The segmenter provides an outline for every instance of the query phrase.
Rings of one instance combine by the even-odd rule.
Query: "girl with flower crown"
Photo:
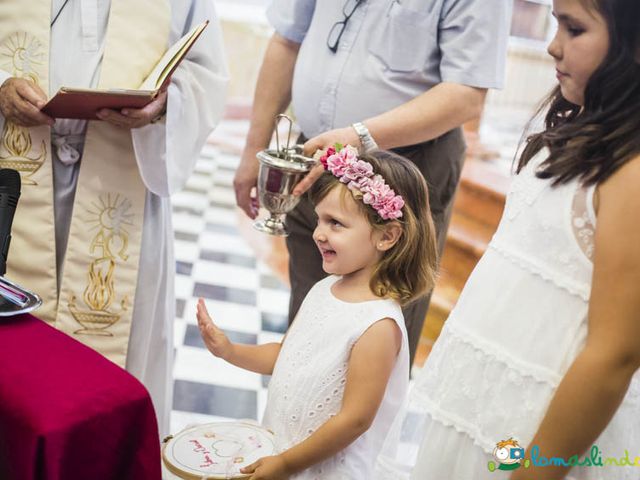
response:
[[[371,479],[374,460],[405,397],[409,375],[408,341],[401,306],[433,288],[436,265],[436,246],[425,181],[415,165],[401,157],[383,150],[363,157],[351,146],[328,149],[321,159],[326,171],[312,188],[311,195],[319,219],[313,237],[322,256],[324,270],[330,275],[316,284],[307,295],[283,342],[256,346],[233,344],[213,323],[201,298],[198,304],[198,324],[207,347],[215,355],[239,367],[271,376],[264,425],[275,433],[277,455],[263,458],[243,470],[251,479],[340,480]]]

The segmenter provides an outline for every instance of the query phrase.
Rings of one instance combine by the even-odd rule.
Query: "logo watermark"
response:
[[[489,471],[502,470],[514,470],[523,466],[528,469],[530,463],[529,459],[524,460],[525,450],[512,437],[507,440],[503,440],[497,443],[493,453],[494,458],[499,462],[489,461],[488,466]]]
[[[539,446],[535,445],[531,447],[529,458],[525,458],[525,449],[521,447],[514,438],[498,442],[493,452],[494,457],[497,462],[492,460],[488,462],[488,470],[492,472],[499,470],[514,470],[520,468],[556,466],[571,467],[640,467],[640,456],[631,457],[628,450],[624,449],[624,454],[620,456],[604,456],[598,445],[593,445],[587,454],[582,456],[574,455],[568,458],[554,456],[548,457],[541,453]]]

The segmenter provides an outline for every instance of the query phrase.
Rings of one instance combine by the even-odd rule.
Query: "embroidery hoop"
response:
[[[166,468],[175,477],[167,477],[188,480],[220,480],[248,478],[252,475],[240,473],[240,469],[263,457],[273,455],[275,451],[275,445],[273,433],[260,425],[246,421],[220,422],[204,424],[186,428],[174,436],[169,436],[163,441],[162,456],[163,463]],[[208,466],[202,464],[212,462],[219,462]],[[238,457],[242,457],[242,461],[234,460]]]

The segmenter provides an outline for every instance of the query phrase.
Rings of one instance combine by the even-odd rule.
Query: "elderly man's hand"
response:
[[[162,115],[166,111],[167,97],[167,92],[162,90],[154,100],[141,109],[127,108],[118,111],[110,109],[101,109],[97,114],[98,118],[116,126],[128,129],[138,128],[143,127],[151,123]]]
[[[351,145],[357,148],[361,147],[359,137],[353,128],[350,126],[344,128],[331,130],[308,140],[304,145],[304,155],[311,157],[319,150],[324,150],[338,143],[344,145]],[[294,195],[301,195],[310,188],[313,184],[322,174],[324,170],[322,165],[319,164],[314,167],[296,186],[293,192]]]
[[[0,111],[6,120],[21,126],[29,127],[41,125],[53,125],[55,120],[41,112],[40,109],[46,104],[47,98],[45,94],[40,87],[31,81],[24,79],[15,77],[11,77],[4,82],[0,88]]]
[[[259,201],[257,197],[257,182],[259,171],[259,162],[255,155],[262,149],[247,144],[244,149],[242,154],[240,163],[236,171],[233,182],[237,205],[242,209],[249,218],[254,219],[257,217],[259,210]]]

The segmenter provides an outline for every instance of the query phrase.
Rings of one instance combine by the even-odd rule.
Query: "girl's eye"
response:
[[[342,224],[338,221],[334,219],[331,219],[330,222],[331,225],[334,226],[342,226]]]
[[[579,27],[568,26],[567,29],[568,33],[569,31],[570,36],[574,37],[578,36],[584,32],[584,29]]]

